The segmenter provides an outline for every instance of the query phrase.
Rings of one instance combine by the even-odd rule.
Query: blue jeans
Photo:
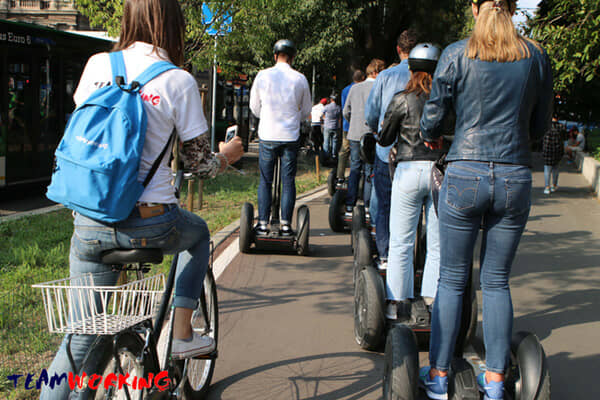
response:
[[[100,263],[101,253],[107,250],[118,248],[159,248],[168,254],[179,253],[175,286],[174,307],[195,309],[203,289],[203,282],[208,266],[210,251],[210,233],[204,220],[196,215],[181,209],[176,205],[168,205],[169,210],[163,215],[145,219],[141,218],[137,209],[125,220],[115,224],[106,224],[86,217],[76,213],[74,221],[74,233],[72,237],[70,251],[70,276],[93,273],[95,286],[112,286],[116,284],[119,274],[111,271],[111,266]],[[71,350],[77,368],[79,368],[96,335],[72,335]],[[67,343],[66,338],[61,345],[48,371],[49,376],[71,372],[72,368],[67,356]],[[41,400],[58,400],[67,399],[69,394],[68,384],[64,380],[62,385],[56,386],[53,391],[44,385],[41,394]]]
[[[439,263],[440,259],[439,240],[439,225],[431,194],[431,169],[434,163],[430,161],[410,161],[398,163],[392,185],[389,256],[386,282],[387,294],[387,299],[398,301],[414,298],[414,250],[417,228],[423,205],[425,206],[427,249],[421,292],[421,296],[435,298],[439,276]]]
[[[298,142],[287,142],[261,141],[259,147],[259,158],[260,180],[258,191],[259,219],[260,223],[266,224],[270,222],[272,195],[272,188],[274,177],[274,171],[276,159],[281,158],[281,180],[283,186],[281,196],[281,223],[291,223],[296,197],[296,191],[295,180],[297,169]]]
[[[388,164],[380,160],[379,157],[375,157],[374,171],[375,179],[374,185],[377,197],[377,209],[375,217],[376,223],[376,241],[379,257],[384,258],[388,258],[389,242],[389,231],[390,209],[392,185],[390,177]]]
[[[509,285],[509,276],[518,245],[529,215],[532,180],[530,168],[524,166],[478,162],[461,161],[450,163],[440,192],[439,206],[441,266],[437,297],[434,304],[430,350],[430,366],[443,371],[448,371],[460,325],[462,300],[472,262],[475,243],[482,223],[483,231],[480,264],[480,279],[483,298],[483,324],[487,370],[498,373],[504,373],[508,365],[513,319],[513,311]]]
[[[368,166],[363,167],[364,164],[360,157],[360,141],[349,140],[350,147],[351,169],[348,184],[348,190],[346,200],[346,205],[350,206],[354,206],[357,200],[359,187],[360,178],[364,171],[365,176],[364,181],[364,189],[363,198],[365,205],[369,204],[368,200],[370,199],[371,189],[371,180],[367,173],[371,173],[372,168],[368,168]]]
[[[559,170],[559,164],[557,164],[553,166],[548,165],[544,165],[544,167],[545,187],[550,187],[551,185],[551,179],[552,181],[552,186],[558,186]]]
[[[323,135],[324,140],[323,145],[323,150],[332,158],[337,156],[338,146],[338,129],[333,129],[325,128]]]

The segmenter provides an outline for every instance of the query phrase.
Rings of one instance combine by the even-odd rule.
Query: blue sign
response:
[[[220,27],[216,27],[215,24],[216,23],[214,14],[210,8],[207,3],[203,3],[202,9],[203,11],[203,24],[208,25],[207,33],[212,36],[231,32],[231,28],[232,18],[228,13],[221,17],[222,21],[221,20],[222,25]]]

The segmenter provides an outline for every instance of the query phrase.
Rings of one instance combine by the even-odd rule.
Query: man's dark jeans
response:
[[[388,164],[383,162],[380,158],[376,156],[375,161],[374,174],[375,186],[378,203],[376,219],[376,241],[379,257],[387,259],[389,248],[389,224],[390,212],[392,185],[390,177]]]
[[[367,175],[371,173],[371,169],[364,166],[360,156],[360,141],[349,140],[350,150],[350,156],[351,162],[350,166],[351,170],[348,182],[348,188],[346,200],[346,206],[355,206],[358,196],[360,178],[364,171],[365,176],[363,200],[368,207],[372,188],[371,187],[371,181]]]
[[[298,142],[287,142],[261,141],[259,147],[259,158],[260,180],[258,191],[259,222],[264,223],[269,223],[270,219],[272,198],[272,187],[274,176],[274,169],[277,158],[281,158],[281,179],[283,186],[281,196],[281,222],[291,223],[296,199],[296,191],[295,180],[297,169],[297,164]]]

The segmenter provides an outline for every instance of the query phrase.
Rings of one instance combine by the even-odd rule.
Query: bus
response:
[[[48,183],[51,177],[55,150],[61,138],[66,124],[74,108],[73,95],[86,62],[92,54],[110,50],[114,43],[110,41],[52,29],[32,24],[0,21],[0,192],[13,191],[20,187]]]

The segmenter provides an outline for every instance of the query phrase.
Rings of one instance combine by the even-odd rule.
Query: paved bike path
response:
[[[353,334],[353,302],[352,261],[349,236],[331,233],[327,218],[329,197],[325,196],[311,202],[311,256],[255,254],[237,256],[218,280],[220,316],[219,355],[209,399],[381,399],[382,354],[365,352],[356,345]],[[593,374],[600,361],[598,340],[600,329],[600,205],[591,195],[583,179],[572,167],[563,168],[560,191],[549,197],[542,194],[543,174],[538,166],[534,175],[534,207],[513,268],[512,293],[515,306],[515,331],[522,329],[534,331],[540,338],[548,356],[552,377],[553,399],[600,398],[600,390],[593,383]],[[426,352],[420,358],[426,360]]]

